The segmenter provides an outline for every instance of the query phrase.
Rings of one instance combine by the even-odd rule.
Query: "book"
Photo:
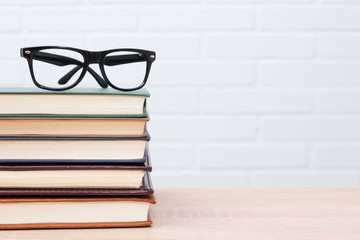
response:
[[[147,135],[146,124],[149,120],[149,117],[137,118],[62,118],[36,117],[38,118],[30,117],[0,117],[0,136],[17,136],[62,137],[143,137]]]
[[[125,92],[109,88],[103,89],[98,88],[94,89],[90,88],[79,88],[56,92],[44,90],[36,88],[0,88],[0,116],[25,117],[96,117],[146,117],[146,97],[150,96],[149,92],[144,88],[138,90]]]
[[[0,229],[24,229],[65,228],[95,228],[118,227],[132,227],[149,226],[153,223],[149,218],[149,206],[156,203],[155,197],[140,197],[92,198],[88,197],[66,198],[45,198],[41,197],[13,198],[0,198]]]
[[[147,142],[151,139],[148,133],[146,137],[132,138],[101,138],[97,137],[87,138],[65,137],[67,138],[53,137],[0,137],[0,162],[10,162],[14,160],[18,162],[37,162],[41,161],[45,162],[49,160],[53,162],[62,161],[82,160],[84,162],[95,162],[118,161],[124,160],[127,162],[131,162],[131,160],[139,160],[143,159]]]
[[[154,192],[153,187],[151,182],[150,173],[146,172],[142,181],[142,185],[138,188],[0,188],[0,197],[20,197],[18,196],[27,197],[33,197],[37,196],[48,197],[76,197],[74,196],[83,197],[110,197],[129,196],[133,197],[142,196],[151,196]]]
[[[148,156],[145,164],[130,165],[114,164],[0,164],[0,188],[80,188],[87,189],[98,188],[102,189],[111,188],[120,189],[118,188],[135,189],[141,186],[145,173],[152,170]]]

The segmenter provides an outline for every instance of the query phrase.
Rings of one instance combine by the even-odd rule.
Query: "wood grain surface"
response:
[[[239,188],[159,188],[155,190],[157,203],[151,210],[153,226],[146,228],[54,230],[10,230],[0,231],[0,239],[92,239],[155,239],[159,240],[178,239],[245,239],[308,240],[322,239],[331,240],[360,239],[360,187],[275,187],[270,188],[262,187],[243,187]]]

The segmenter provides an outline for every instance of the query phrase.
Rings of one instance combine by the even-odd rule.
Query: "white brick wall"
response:
[[[322,31],[327,30],[332,31],[336,30],[340,31],[353,30],[360,30],[360,8],[351,6],[295,6],[287,7],[277,6],[275,7],[261,7],[259,11],[259,28],[266,30],[274,30],[299,31],[318,30]]]
[[[42,45],[63,45],[95,50],[124,47],[144,48],[156,51],[157,57],[147,86],[152,93],[149,103],[152,163],[154,167],[153,178],[156,185],[194,186],[227,185],[352,185],[360,184],[360,0],[133,0],[0,0],[0,67],[1,77],[0,86],[32,86],[26,63],[19,55],[19,47]],[[89,77],[84,80],[83,86],[96,86],[94,81]]]
[[[23,18],[27,20],[23,22],[23,28],[30,32],[75,32],[82,31],[80,32],[104,31],[124,31],[135,30],[138,26],[138,12],[136,8],[118,7],[107,7],[89,6],[85,8],[81,6],[71,7],[41,7],[24,9]]]
[[[313,57],[315,53],[315,38],[309,35],[289,34],[289,35],[274,33],[276,34],[262,33],[253,32],[255,33],[239,34],[206,34],[204,42],[204,54],[210,58],[232,58],[236,59],[241,58],[282,58],[280,57],[289,58]]]
[[[183,7],[149,7],[143,10],[140,16],[143,26],[142,24],[143,29],[151,31],[188,31],[209,30],[226,31],[233,30],[250,29],[253,25],[253,8],[224,7],[192,6],[185,6]]]

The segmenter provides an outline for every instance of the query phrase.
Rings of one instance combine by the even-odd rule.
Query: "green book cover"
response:
[[[150,97],[150,95],[149,91],[145,88],[139,89],[140,90],[128,91],[121,91],[111,88],[74,88],[69,90],[59,91],[53,91],[45,90],[38,88],[0,88],[0,94],[71,94],[100,95],[124,95],[143,96]]]
[[[69,90],[61,91],[51,91],[45,90],[38,88],[0,88],[0,96],[9,94],[20,95],[24,94],[26,95],[30,94],[59,95],[116,95],[135,96],[139,96],[150,97],[149,91],[145,88],[133,91],[120,91],[110,88],[74,88]],[[2,113],[0,108],[0,117],[41,117],[72,118],[130,118],[138,118],[147,117],[146,102],[145,98],[142,114],[49,114],[45,113],[33,114],[35,113],[27,114],[8,114]]]

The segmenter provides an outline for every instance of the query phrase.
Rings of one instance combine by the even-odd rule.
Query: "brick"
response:
[[[223,7],[184,7],[170,8],[164,7],[162,8],[146,8],[143,13],[141,19],[142,27],[147,30],[166,30],[170,31],[177,30],[217,30],[246,29],[250,29],[253,25],[253,8]]]
[[[194,89],[190,88],[178,88],[174,89],[170,88],[151,88],[151,96],[148,100],[147,109],[148,107],[149,112],[154,113],[163,113],[167,114],[176,113],[193,113],[198,111],[199,107],[198,91]]]
[[[360,72],[359,70],[360,64],[356,63],[338,63],[324,62],[320,63],[308,61],[309,62],[281,62],[260,64],[259,69],[259,79],[264,85],[281,86],[347,86],[360,85]]]
[[[253,139],[255,136],[255,130],[257,126],[256,118],[252,117],[221,116],[158,116],[153,113],[149,126],[150,132],[157,140],[221,140],[226,139],[230,140],[241,139]]]
[[[265,139],[278,139],[301,140],[319,139],[328,140],[360,140],[360,117],[355,117],[323,116],[319,117],[315,116],[293,116],[289,117],[266,117],[262,120],[263,125],[261,130]]]
[[[360,113],[360,91],[352,90],[324,90],[317,93],[315,104],[315,110],[319,112],[325,112],[346,113]]]
[[[319,144],[315,146],[314,155],[315,161],[317,167],[330,168],[360,168],[360,144],[346,144],[342,143],[340,144]]]
[[[322,56],[333,56],[354,57],[359,57],[360,55],[360,34],[340,34],[342,35],[336,34],[337,35],[332,34],[330,35],[324,35],[320,36],[319,41],[319,55]]]
[[[259,25],[261,29],[284,30],[353,30],[360,29],[360,8],[354,7],[313,7],[298,6],[294,7],[264,7],[259,10]]]
[[[308,112],[312,107],[312,100],[313,96],[311,91],[289,90],[284,91],[246,90],[236,90],[232,89],[230,90],[208,90],[203,92],[201,100],[201,108],[204,112],[219,113],[223,113],[230,112],[234,113],[251,112],[282,112],[286,113],[293,112]]]
[[[153,166],[154,170],[158,171],[167,170],[175,170],[173,169],[182,170],[191,170],[194,163],[195,148],[194,144],[187,143],[171,142],[160,142],[156,141],[151,141],[150,146],[150,152]]]
[[[219,86],[230,85],[248,85],[254,82],[255,74],[255,67],[253,64],[243,63],[210,63],[189,61],[185,63],[181,62],[175,62],[157,63],[151,71],[151,83],[155,86],[170,86],[174,85],[193,86],[204,86],[215,85]]]
[[[55,8],[32,8],[26,11],[24,15],[24,25],[26,30],[33,31],[53,32],[58,31],[89,31],[94,30],[98,31],[119,30],[135,30],[137,27],[137,11],[133,8],[114,7],[110,8],[100,7],[59,7]]]
[[[136,3],[155,4],[165,4],[163,3],[170,4],[168,3],[173,4],[171,3],[177,4],[182,3],[180,4],[194,3],[198,3],[201,1],[199,0],[90,0],[91,3],[103,4],[112,3]]]
[[[29,6],[40,5],[62,5],[75,4],[82,3],[82,1],[80,0],[54,0],[50,1],[46,0],[30,0],[32,1],[26,0],[15,0],[17,1],[11,0],[0,0],[0,5],[21,5],[21,6],[25,5]]]
[[[9,9],[3,8],[1,9],[0,10],[0,32],[7,32],[20,30],[20,14],[18,10],[14,9]]]
[[[202,168],[230,169],[237,168],[273,168],[296,167],[303,167],[306,165],[307,157],[307,153],[305,145],[273,144],[261,144],[227,143],[210,143],[206,144],[200,144],[198,152],[198,159],[197,161]]]
[[[210,3],[224,4],[229,3],[233,4],[234,3],[247,3],[251,4],[258,3],[268,4],[279,3],[293,4],[306,3],[310,3],[314,1],[315,0],[206,0]]]
[[[251,57],[307,57],[315,55],[315,43],[314,38],[310,36],[294,35],[265,34],[261,33],[262,34],[253,33],[255,34],[240,34],[222,35],[214,34],[206,36],[204,46],[206,55],[211,57],[215,56],[220,57],[230,57],[234,58]]]
[[[112,35],[104,34],[98,35],[91,35],[87,38],[86,45],[89,48],[107,49],[118,48],[139,48],[151,50],[156,51],[158,59],[171,58],[192,58],[196,57],[200,55],[200,36],[197,34],[173,34],[171,35],[167,34],[145,35]],[[156,61],[156,65],[158,65],[158,61]]]
[[[323,0],[324,3],[329,3],[344,4],[351,4],[351,3],[355,4],[359,4],[360,2],[360,0]]]
[[[256,172],[253,177],[252,185],[271,186],[315,186],[346,185],[359,185],[360,174],[356,171],[308,171],[302,170],[300,171],[276,171],[268,172],[266,171]]]
[[[248,177],[246,173],[240,172],[217,172],[219,171],[200,173],[188,173],[180,174],[177,172],[161,172],[160,171],[152,173],[152,180],[155,186],[188,187],[205,187],[228,186],[243,186],[248,185]]]

